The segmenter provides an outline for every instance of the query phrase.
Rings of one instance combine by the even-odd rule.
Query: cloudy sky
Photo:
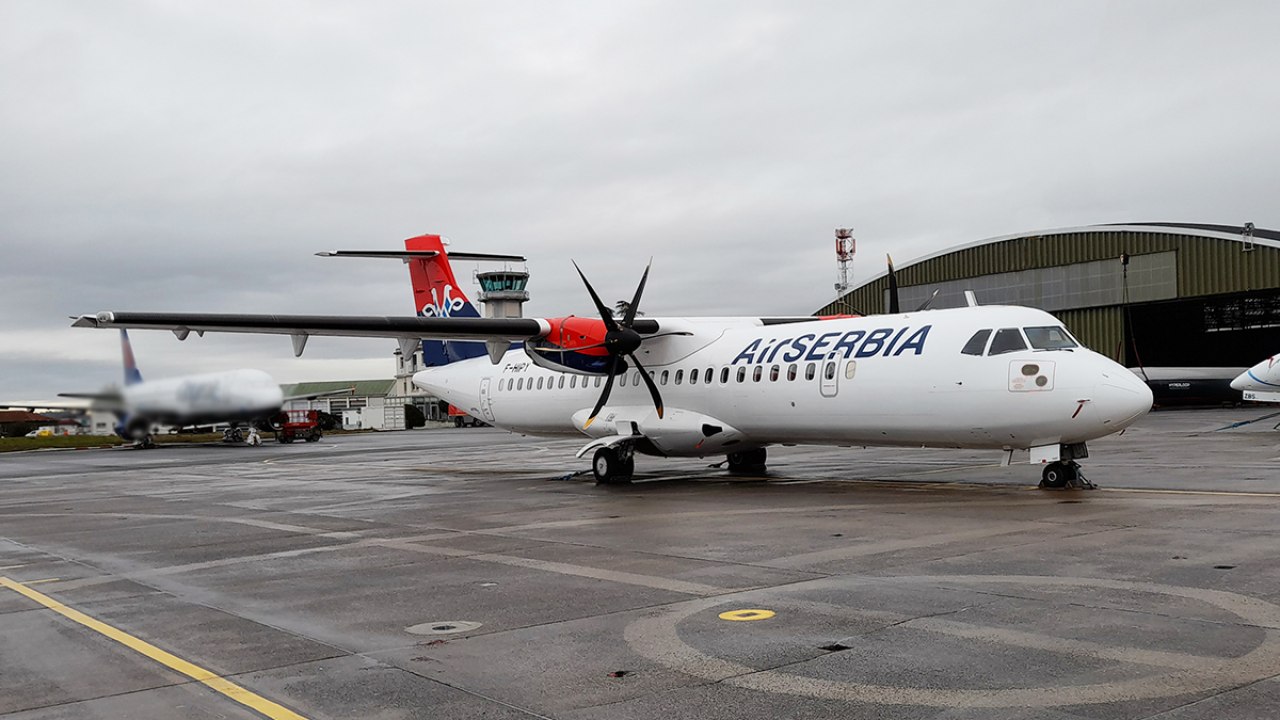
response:
[[[411,314],[407,272],[395,262],[314,258],[321,249],[395,249],[411,234],[441,232],[461,251],[522,253],[529,257],[531,316],[589,312],[589,302],[569,262],[575,258],[607,300],[629,296],[647,259],[655,263],[642,308],[650,315],[810,313],[834,295],[833,227],[852,226],[859,240],[855,278],[875,275],[889,251],[900,263],[957,244],[1025,230],[1131,220],[1242,223],[1279,229],[1280,4],[1269,2],[757,2],[393,3],[4,0],[0,13],[0,399],[47,398],[62,390],[94,390],[119,377],[118,342],[113,332],[69,328],[67,316],[104,310]],[[136,332],[134,342],[144,376],[257,366],[285,381],[391,377],[393,341],[315,339],[299,361],[283,336],[208,337],[180,343],[169,334]]]

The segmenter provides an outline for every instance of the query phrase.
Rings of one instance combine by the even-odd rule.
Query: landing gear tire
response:
[[[762,471],[767,465],[767,448],[759,448],[758,449],[729,453],[727,457],[728,468],[730,472],[737,473],[741,472]]]
[[[1079,478],[1079,466],[1073,462],[1063,462],[1059,461],[1046,465],[1042,473],[1041,487],[1056,489],[1064,488],[1077,482]]]
[[[609,447],[598,448],[593,457],[592,470],[598,484],[619,484],[629,482],[634,470],[634,458],[629,457],[624,461],[616,449]]]

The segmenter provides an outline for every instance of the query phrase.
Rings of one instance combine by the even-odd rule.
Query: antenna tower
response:
[[[835,231],[837,264],[839,269],[839,282],[836,283],[835,288],[838,294],[838,298],[842,299],[849,292],[849,270],[856,251],[856,242],[851,228],[837,228]]]

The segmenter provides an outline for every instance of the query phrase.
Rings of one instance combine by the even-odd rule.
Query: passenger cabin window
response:
[[[518,380],[518,384],[517,389],[519,390],[523,390],[524,386],[524,378],[519,378]]]
[[[537,380],[537,389],[541,390],[543,388],[544,380],[541,376]]]
[[[699,380],[700,371],[696,369],[690,372],[689,379],[689,384],[697,384]]]
[[[787,380],[792,381],[796,380],[798,372],[798,368],[796,364],[793,363],[788,366],[787,375]]]
[[[962,348],[961,353],[963,354],[979,356],[983,355],[987,342],[991,334],[991,329],[984,329],[975,333]]]
[[[564,375],[561,375],[558,380],[557,385],[558,389],[563,389],[565,385],[565,379]]]
[[[1078,347],[1078,344],[1062,326],[1045,326],[1043,327],[1029,327],[1024,329],[1027,339],[1033,349],[1046,350],[1065,349]]]
[[[720,378],[720,384],[727,384],[729,379],[730,369],[727,367],[723,367],[721,371]]]
[[[741,383],[745,382],[746,374],[746,367],[739,367],[737,373],[737,382]]]
[[[816,375],[816,363],[809,363],[806,365],[805,376],[805,380],[813,380]]]
[[[761,380],[763,372],[763,366],[758,365],[754,367],[752,378],[754,382],[758,382]]]
[[[991,344],[988,355],[996,355],[1028,349],[1019,329],[1015,328],[1005,328],[997,331]]]
[[[571,375],[569,382],[570,389],[576,389],[577,382],[576,381],[577,375]]]
[[[660,380],[660,384],[665,386],[668,382],[670,376],[670,372],[666,370],[661,372]]]
[[[682,369],[676,371],[674,378],[674,384],[678,385],[682,384],[684,373]]]
[[[836,372],[836,363],[828,361],[825,365],[824,371],[824,375],[825,379],[830,380],[835,378]]]
[[[704,375],[704,384],[711,384],[713,377],[713,368],[706,368]]]

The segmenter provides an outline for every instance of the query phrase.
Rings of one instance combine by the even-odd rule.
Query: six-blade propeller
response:
[[[645,339],[632,328],[649,272],[649,265],[645,270],[635,292],[633,299],[620,320],[615,320],[612,313],[604,304],[575,261],[574,265],[596,307],[606,328],[605,340],[600,344],[609,354],[609,365],[603,391],[584,425],[584,429],[590,426],[608,400],[616,376],[628,368],[624,356],[639,372],[639,376],[647,387],[652,398],[659,418],[663,416],[663,402],[656,384],[634,354]]]

